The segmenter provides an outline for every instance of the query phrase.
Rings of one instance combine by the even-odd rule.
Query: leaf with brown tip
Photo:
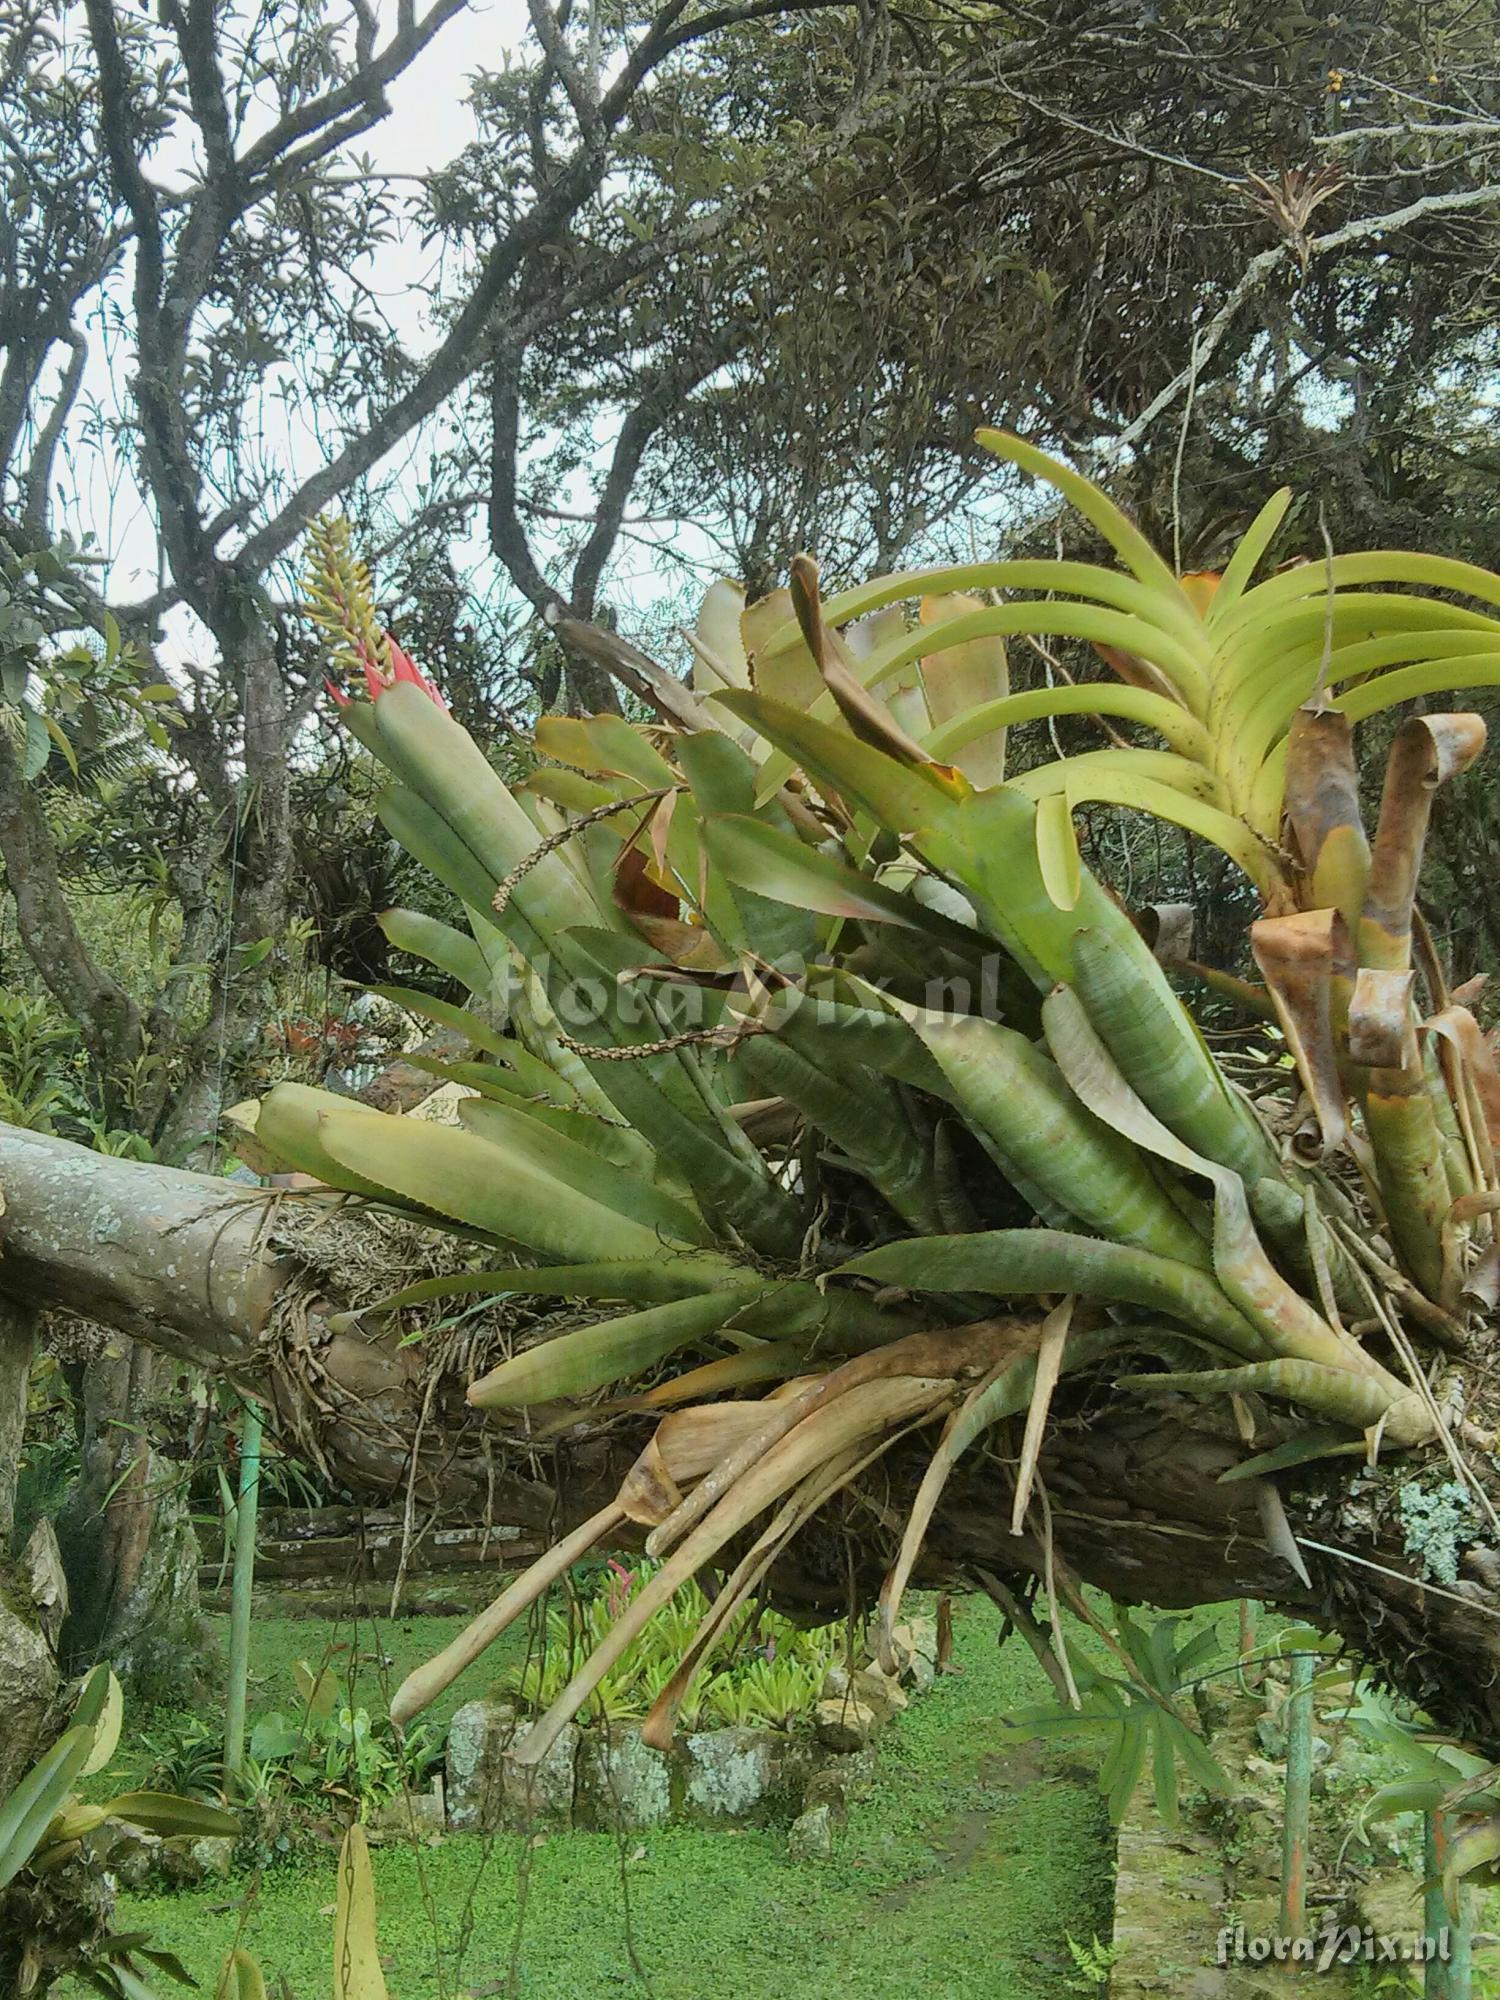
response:
[[[812,556],[801,554],[793,558],[790,568],[792,602],[800,630],[824,682],[853,734],[861,741],[907,765],[925,765],[933,762],[925,750],[901,727],[886,705],[865,688],[851,668],[837,637],[824,622],[817,565]]]
[[[1338,907],[1353,937],[1364,903],[1371,853],[1361,813],[1353,723],[1336,711],[1305,706],[1296,710],[1289,728],[1283,813],[1302,868],[1303,892],[1299,899],[1306,908]]]
[[[1341,994],[1344,1007],[1354,970],[1351,941],[1345,919],[1337,908],[1328,908],[1260,919],[1250,926],[1252,954],[1262,974],[1317,1123],[1308,1141],[1300,1131],[1292,1142],[1300,1157],[1311,1163],[1343,1143],[1348,1129],[1344,1086],[1337,1059],[1334,1016]]]
[[[1396,732],[1390,751],[1359,936],[1359,957],[1365,965],[1400,971],[1411,963],[1412,909],[1434,794],[1439,784],[1467,769],[1483,748],[1486,734],[1484,720],[1473,713],[1409,717]]]
[[[1500,1069],[1493,1050],[1478,1022],[1468,1007],[1454,1003],[1423,1023],[1422,1033],[1444,1038],[1458,1054],[1473,1085],[1492,1145],[1500,1145]]]
[[[1349,1015],[1349,1051],[1355,1061],[1379,1070],[1415,1070],[1420,1066],[1411,996],[1416,974],[1409,969],[1361,967],[1355,981]]]

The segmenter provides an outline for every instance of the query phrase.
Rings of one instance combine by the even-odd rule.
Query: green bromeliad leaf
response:
[[[493,1054],[501,1053],[506,1038],[473,1011],[405,986],[380,984],[370,987],[371,992],[416,1015],[461,1036],[476,1047]]]
[[[423,959],[467,988],[470,993],[482,1001],[489,997],[493,977],[490,964],[474,938],[425,913],[404,909],[390,909],[381,913],[378,920],[385,937],[398,950]]]
[[[909,895],[889,888],[830,853],[811,848],[793,833],[780,831],[757,819],[725,815],[705,820],[703,832],[709,858],[731,882],[772,899],[836,917],[896,925],[936,937],[965,950],[983,942],[968,928],[921,904]]]
[[[583,1194],[548,1172],[467,1132],[423,1120],[397,1120],[336,1103],[318,1114],[317,1142],[339,1169],[403,1200],[420,1203],[481,1231],[560,1261],[645,1259],[661,1251],[663,1237],[653,1221],[630,1217]],[[677,1247],[693,1247],[685,1237]]]
[[[664,1241],[702,1245],[712,1240],[700,1216],[686,1204],[666,1194],[639,1173],[613,1161],[545,1121],[545,1107],[536,1114],[526,1107],[513,1107],[480,1097],[464,1101],[458,1109],[462,1127],[496,1148],[505,1161],[526,1166],[582,1196],[661,1233]],[[574,1123],[581,1128],[591,1121],[579,1119]]]
[[[467,1398],[476,1408],[521,1407],[565,1397],[578,1397],[638,1375],[684,1347],[719,1333],[736,1312],[760,1294],[764,1284],[752,1278],[705,1295],[666,1303],[558,1334],[508,1359],[471,1386]]]
[[[998,1297],[1075,1292],[1082,1296],[1147,1307],[1201,1333],[1234,1353],[1256,1359],[1267,1352],[1261,1337],[1207,1272],[1147,1251],[1096,1238],[1051,1229],[1001,1230],[910,1239],[869,1250],[840,1266],[836,1275],[864,1277],[915,1291],[988,1293]]]
[[[1053,1062],[1018,1032],[977,1016],[946,1018],[912,1012],[911,1028],[943,1069],[954,1102],[972,1128],[989,1142],[1003,1168],[1010,1163],[1019,1173],[1019,1184],[1043,1189],[1053,1206],[1109,1237],[1207,1270],[1212,1265],[1204,1228],[1195,1229],[1163,1191],[1140,1153],[1093,1115],[1070,1090]]]

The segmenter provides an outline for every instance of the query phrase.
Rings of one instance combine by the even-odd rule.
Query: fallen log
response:
[[[317,1456],[342,1485],[388,1505],[406,1497],[551,1538],[603,1507],[650,1433],[651,1418],[578,1409],[576,1422],[543,1443],[522,1417],[503,1423],[467,1407],[462,1388],[477,1370],[473,1346],[407,1340],[388,1316],[369,1313],[369,1265],[391,1260],[391,1227],[422,1233],[358,1202],[243,1188],[158,1166],[116,1159],[19,1129],[0,1126],[0,1293],[29,1306],[84,1315],[212,1372],[261,1402],[291,1447]],[[1477,1744],[1500,1753],[1500,1552],[1477,1524],[1454,1583],[1439,1583],[1407,1547],[1399,1497],[1440,1454],[1413,1452],[1367,1472],[1360,1460],[1336,1459],[1282,1478],[1284,1506],[1313,1580],[1308,1588],[1264,1539],[1253,1481],[1220,1483],[1243,1453],[1232,1428],[1200,1401],[1164,1395],[1155,1405],[1126,1404],[1095,1379],[1060,1397],[1039,1469],[1051,1503],[1056,1553],[1075,1575],[1124,1599],[1177,1608],[1245,1596],[1278,1602],[1334,1628],[1411,1696]],[[878,1588],[935,1440],[923,1433],[884,1459],[878,1491],[851,1487],[802,1534],[772,1571],[774,1593],[787,1607],[825,1615]],[[935,1517],[915,1576],[926,1583],[977,1588],[979,1572],[1037,1573],[1047,1560],[1034,1535],[1009,1532],[1012,1458],[998,1449],[963,1459]]]

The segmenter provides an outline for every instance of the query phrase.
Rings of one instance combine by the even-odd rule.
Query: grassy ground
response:
[[[1074,1967],[1067,1940],[1109,1936],[1113,1858],[1109,1830],[1089,1774],[1005,1739],[999,1719],[1046,1690],[1031,1659],[1014,1646],[997,1651],[995,1614],[972,1599],[957,1606],[955,1672],[902,1718],[883,1746],[879,1781],[829,1864],[791,1863],[783,1833],[662,1831],[623,1839],[579,1833],[539,1840],[455,1838],[434,1848],[384,1847],[375,1856],[382,1947],[393,2000],[443,2000],[515,1992],[530,2000],[596,2000],[630,1991],[665,2000],[825,2000],[844,1991],[879,2000],[1064,2000]],[[177,1895],[126,1897],[122,1920],[178,1954],[208,1986],[237,1931],[270,1975],[284,1975],[297,2000],[326,2000],[331,1991],[331,1908],[336,1887],[332,1859]],[[315,1623],[258,1622],[251,1714],[285,1700],[291,1661],[351,1637]],[[373,1705],[380,1680],[393,1682],[456,1629],[456,1620],[422,1619],[378,1629],[386,1665],[360,1664],[361,1697]],[[447,1712],[494,1676],[490,1661],[454,1690]]]

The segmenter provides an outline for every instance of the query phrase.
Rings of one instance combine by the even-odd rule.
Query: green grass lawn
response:
[[[375,1854],[382,1945],[393,2000],[447,2000],[512,1990],[531,2000],[589,2000],[633,1991],[663,2000],[827,2000],[846,1991],[867,2000],[1062,2000],[1072,1989],[1067,1937],[1109,1936],[1113,1863],[1111,1834],[1089,1773],[1005,1738],[999,1719],[1047,1690],[1030,1656],[1017,1646],[997,1650],[998,1617],[986,1603],[968,1599],[956,1606],[956,1671],[901,1717],[884,1742],[875,1794],[858,1806],[832,1862],[793,1864],[781,1831],[664,1831],[624,1837],[569,1833],[539,1840],[453,1838],[434,1848],[382,1847]],[[179,1955],[210,1988],[225,1950],[238,1936],[299,2000],[326,2000],[331,1991],[331,1915],[336,1873],[331,1856],[190,1892],[124,1898],[121,1920]],[[458,1628],[460,1620],[425,1618],[361,1629],[358,1693],[368,1705]],[[262,1620],[256,1626],[251,1716],[286,1699],[290,1663],[352,1638],[321,1623]],[[485,1688],[497,1669],[490,1658],[454,1689],[443,1713]]]

